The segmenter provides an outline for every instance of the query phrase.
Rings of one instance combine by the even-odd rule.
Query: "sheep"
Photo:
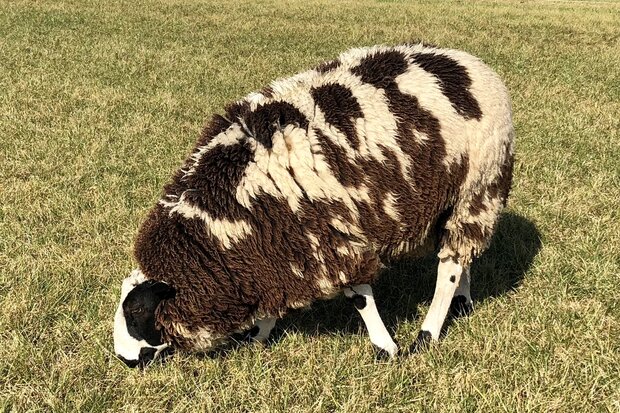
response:
[[[135,244],[135,257],[139,266],[123,283],[120,303],[115,316],[114,340],[116,354],[129,365],[146,365],[168,347],[205,352],[223,343],[231,334],[252,329],[254,341],[265,341],[276,321],[290,310],[306,307],[316,300],[331,298],[341,292],[352,301],[365,323],[372,344],[393,357],[399,350],[380,318],[371,286],[381,268],[404,254],[418,254],[431,244],[439,254],[436,286],[430,308],[414,344],[417,349],[438,338],[448,311],[471,312],[470,265],[487,247],[511,187],[514,135],[509,94],[499,77],[480,60],[464,52],[421,44],[355,48],[309,71],[276,82],[227,107],[224,115],[215,115],[202,132],[193,152],[165,187],[162,196],[140,228]]]

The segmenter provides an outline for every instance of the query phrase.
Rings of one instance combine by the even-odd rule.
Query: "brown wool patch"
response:
[[[244,174],[247,167],[254,155],[248,141],[243,141],[233,145],[217,145],[202,155],[196,166],[193,174],[186,176],[182,180],[186,187],[185,198],[187,202],[210,214],[213,218],[222,219],[240,219],[244,213],[244,207],[239,204],[236,198],[236,190]]]
[[[411,186],[402,175],[400,163],[393,152],[384,147],[380,146],[386,161],[380,162],[372,158],[366,159],[360,158],[356,164],[351,163],[344,150],[334,143],[319,130],[314,130],[322,148],[322,152],[334,175],[345,186],[359,188],[362,184],[368,187],[371,204],[364,202],[354,201],[360,215],[359,223],[371,244],[383,246],[386,251],[393,249],[402,242],[403,237],[413,237],[411,243],[413,247],[423,240],[426,223],[419,217],[423,211],[413,202],[409,202],[416,196]],[[397,222],[385,212],[382,206],[386,195],[391,192],[399,195],[396,204],[399,214],[402,218],[401,222]]]
[[[320,73],[326,73],[335,69],[339,67],[341,63],[338,59],[330,61],[324,62],[318,65],[314,70],[315,70]]]
[[[283,129],[288,125],[293,125],[307,130],[308,126],[308,120],[297,108],[290,103],[282,101],[272,102],[258,106],[254,111],[244,112],[243,119],[253,138],[263,145],[266,148],[271,149],[273,145],[272,140],[274,133],[279,130]]]
[[[462,232],[466,239],[474,241],[478,244],[484,244],[488,236],[485,232],[484,228],[480,224],[476,223],[470,223],[462,222],[460,224],[462,228]]]
[[[371,84],[378,88],[386,88],[390,86],[394,83],[396,77],[406,72],[408,65],[406,58],[402,53],[394,50],[388,50],[390,51],[378,52],[370,55],[362,59],[359,65],[351,69],[352,73],[360,77],[363,82]]]
[[[505,207],[512,183],[514,163],[514,156],[511,152],[511,148],[510,144],[505,144],[504,151],[504,161],[501,166],[500,173],[488,187],[488,193],[492,199],[499,197],[502,201],[502,202]]]
[[[225,114],[224,118],[229,121],[233,123],[244,117],[245,114],[250,111],[250,102],[243,100],[232,103],[225,108]]]
[[[482,116],[482,112],[478,103],[469,89],[472,83],[465,67],[459,64],[454,60],[444,55],[432,53],[418,53],[413,56],[413,62],[426,71],[434,75],[439,81],[440,87],[443,93],[449,100],[456,111],[466,119],[475,119],[480,120]]]
[[[326,122],[335,127],[344,134],[354,149],[359,149],[359,140],[355,126],[356,119],[363,118],[363,113],[357,100],[353,95],[350,89],[342,85],[332,83],[310,89],[311,95],[315,102],[324,114]]]
[[[437,48],[438,46],[434,44],[426,42],[420,39],[416,39],[418,38],[415,39],[411,41],[406,44],[408,46],[412,46],[421,45],[425,47],[432,48]]]
[[[261,89],[260,93],[267,98],[272,98],[274,95],[274,91],[272,87],[271,86],[267,86],[262,89]]]
[[[474,217],[478,216],[483,212],[487,211],[487,207],[485,204],[486,187],[485,190],[477,191],[472,197],[470,201],[469,209],[469,213]]]
[[[350,162],[346,153],[342,147],[335,143],[320,130],[315,128],[314,133],[321,147],[321,151],[332,172],[338,181],[345,186],[352,187],[358,187],[364,180],[364,173],[359,166]]]
[[[311,202],[306,199],[302,200],[299,213],[293,213],[287,204],[270,196],[262,196],[255,202],[254,219],[261,224],[260,229],[261,235],[249,237],[239,242],[238,248],[221,256],[228,269],[238,278],[238,288],[256,292],[260,298],[258,313],[277,315],[285,314],[289,308],[296,306],[300,302],[312,302],[325,297],[321,287],[327,279],[337,290],[343,286],[337,274],[340,269],[354,272],[356,260],[340,257],[333,246],[348,242],[345,235],[331,227],[325,217],[337,213],[348,214],[347,208],[338,202],[326,203],[319,201]],[[312,248],[308,234],[317,234],[322,261],[318,261],[311,252]],[[293,267],[303,274],[303,278],[294,272]]]
[[[166,302],[158,309],[157,316],[166,340],[181,348],[191,348],[193,338],[180,336],[174,326],[181,324],[192,334],[204,327],[216,337],[224,336],[248,323],[256,314],[280,316],[301,302],[308,303],[325,297],[325,288],[329,283],[336,292],[345,286],[339,276],[341,270],[347,275],[347,282],[366,283],[373,281],[377,274],[378,262],[375,255],[350,258],[337,253],[336,247],[352,241],[350,234],[344,234],[331,226],[325,216],[340,216],[346,220],[352,220],[348,208],[340,202],[311,202],[303,199],[300,215],[293,213],[285,202],[263,194],[254,203],[253,217],[260,225],[259,235],[252,235],[239,241],[235,249],[223,251],[207,233],[203,222],[197,219],[187,219],[177,214],[169,215],[163,207],[157,205],[140,229],[135,248],[136,259],[147,277],[168,283],[178,291],[176,297]],[[308,237],[309,233],[317,234],[322,262],[317,261],[311,253],[312,246]],[[294,273],[292,267],[302,272],[303,278]]]

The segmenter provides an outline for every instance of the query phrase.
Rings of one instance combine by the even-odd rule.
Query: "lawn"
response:
[[[0,411],[103,412],[219,411],[224,412],[619,412],[620,405],[620,3],[551,1],[454,2],[267,0],[249,3],[202,1],[0,1],[0,384]],[[425,352],[393,361],[377,361],[356,310],[342,298],[322,303],[281,320],[268,348],[243,347],[215,358],[182,353],[143,372],[129,369],[113,356],[112,323],[122,280],[134,266],[131,245],[139,224],[159,196],[162,187],[192,147],[205,120],[228,103],[276,79],[304,70],[353,46],[401,43],[415,39],[467,51],[482,58],[502,76],[512,94],[517,138],[513,194],[490,249],[472,268],[475,313],[450,324],[445,339]],[[403,346],[413,341],[432,297],[436,260],[432,258],[397,264],[377,283],[378,306],[397,341]]]

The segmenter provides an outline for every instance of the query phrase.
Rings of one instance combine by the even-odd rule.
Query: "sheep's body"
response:
[[[416,45],[354,49],[317,68],[283,80],[230,106],[224,116],[216,116],[204,131],[194,151],[169,185],[142,227],[136,243],[136,257],[146,278],[165,282],[176,289],[176,298],[164,301],[156,313],[165,341],[184,348],[207,349],[233,332],[252,326],[257,320],[281,317],[287,310],[303,307],[344,290],[355,293],[350,287],[373,282],[383,261],[417,250],[433,237],[439,242],[441,259],[466,274],[470,260],[486,248],[510,188],[513,156],[513,131],[508,93],[496,74],[479,60],[463,52]]]

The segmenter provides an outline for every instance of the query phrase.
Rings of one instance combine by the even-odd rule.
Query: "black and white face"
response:
[[[123,282],[121,292],[121,299],[115,315],[114,328],[114,349],[118,357],[130,367],[144,367],[157,358],[169,345],[162,341],[161,332],[156,328],[155,311],[162,300],[174,297],[175,292],[173,288],[164,283],[146,279],[140,270],[135,270]]]

